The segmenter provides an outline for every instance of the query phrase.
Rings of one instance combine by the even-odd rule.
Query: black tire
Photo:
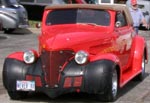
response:
[[[16,100],[25,99],[27,97],[28,93],[29,92],[16,91],[8,91],[8,95],[9,95],[11,99]]]
[[[138,81],[142,81],[145,77],[145,56],[143,55],[141,67],[142,71],[136,78]]]
[[[4,33],[8,34],[12,33],[15,29],[4,29]]]
[[[111,79],[106,82],[108,84],[105,84],[109,87],[105,88],[104,93],[103,95],[99,94],[98,93],[98,98],[99,96],[100,100],[107,102],[105,101],[110,102],[112,102],[116,100],[117,99],[118,89],[118,76],[116,68],[115,70],[114,68],[109,76],[108,74],[109,77],[107,78]]]

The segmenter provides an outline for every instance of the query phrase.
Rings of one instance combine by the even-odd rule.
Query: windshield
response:
[[[65,24],[83,23],[92,24],[105,26],[109,26],[110,24],[110,14],[106,11],[102,10],[88,9],[66,9],[62,10],[55,10],[49,13],[47,17],[46,24],[49,25]]]

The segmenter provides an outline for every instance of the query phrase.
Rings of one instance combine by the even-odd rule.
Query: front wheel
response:
[[[137,77],[138,80],[141,81],[145,78],[145,56],[143,55],[141,66],[141,70],[143,70],[141,72]]]
[[[118,76],[116,68],[115,70],[114,68],[109,76],[108,74],[109,77],[107,78],[111,79],[107,81],[106,84],[108,87],[109,88],[105,88],[104,93],[103,95],[98,95],[98,97],[102,99],[104,101],[111,101],[111,102],[116,100],[118,91]]]
[[[9,95],[11,99],[16,100],[18,100],[23,99],[27,97],[28,92],[16,91],[8,91],[8,95]]]
[[[4,33],[8,34],[13,32],[15,29],[10,29],[6,28],[8,29],[4,29]]]

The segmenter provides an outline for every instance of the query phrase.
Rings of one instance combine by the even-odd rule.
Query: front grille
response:
[[[62,50],[60,51],[42,51],[41,57],[42,61],[42,65],[44,72],[45,70],[46,81],[49,86],[53,88],[55,85],[55,84],[59,84],[58,83],[59,72],[61,68],[64,64],[64,63],[74,56],[74,55],[73,51]]]
[[[20,20],[19,24],[22,25],[28,25],[28,19],[23,17],[19,17],[19,22]]]

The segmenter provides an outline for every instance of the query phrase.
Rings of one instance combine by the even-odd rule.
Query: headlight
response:
[[[36,57],[33,51],[29,50],[29,51],[24,52],[23,57],[25,63],[30,64],[34,62],[36,58]]]
[[[88,60],[89,54],[84,51],[80,50],[82,51],[78,51],[75,55],[75,61],[79,64],[83,64],[87,62]]]

